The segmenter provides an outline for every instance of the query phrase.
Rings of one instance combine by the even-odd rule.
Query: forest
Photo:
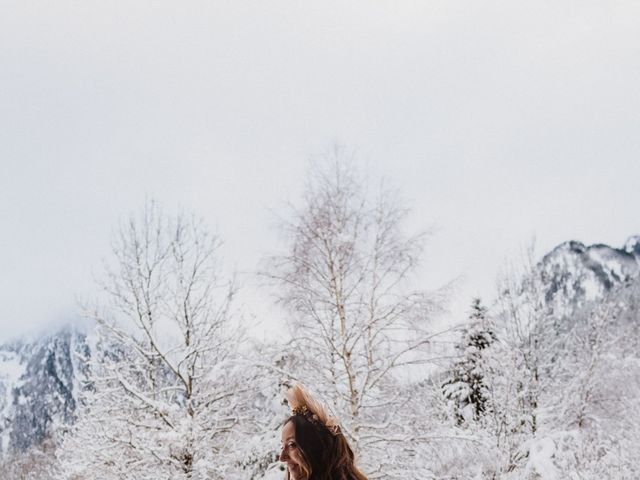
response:
[[[640,244],[616,251],[628,264],[605,258],[600,250],[569,243],[540,259],[531,250],[504,272],[493,298],[469,298],[467,318],[442,322],[452,291],[446,283],[434,291],[419,287],[414,275],[429,242],[426,233],[406,231],[410,209],[395,190],[369,182],[351,163],[336,161],[310,166],[304,196],[281,215],[282,250],[267,256],[255,271],[261,283],[286,315],[288,329],[275,341],[259,340],[252,333],[236,297],[239,287],[233,276],[225,277],[219,252],[224,232],[215,233],[194,213],[169,214],[154,200],[118,225],[100,278],[101,300],[80,307],[93,326],[86,336],[86,348],[75,351],[76,407],[70,421],[53,424],[45,440],[23,452],[3,452],[1,478],[49,480],[219,480],[273,480],[285,477],[278,459],[281,426],[288,413],[284,391],[299,382],[316,394],[340,420],[363,472],[371,479],[490,479],[495,480],[640,479],[640,278],[637,270]],[[598,269],[573,259],[601,256]]]

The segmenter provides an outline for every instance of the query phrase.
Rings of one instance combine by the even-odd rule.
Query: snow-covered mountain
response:
[[[17,340],[0,346],[0,455],[13,451],[23,451],[54,433],[59,426],[71,423],[74,418],[78,392],[86,373],[86,359],[90,353],[85,335],[70,328],[65,328],[55,333],[46,335],[34,340]]]
[[[552,305],[570,305],[574,308],[582,307],[588,302],[601,298],[615,287],[628,284],[640,276],[640,236],[633,236],[628,240],[623,248],[615,248],[601,244],[596,244],[588,246],[576,241],[569,241],[561,244],[543,257],[538,266],[544,284],[546,301]]]

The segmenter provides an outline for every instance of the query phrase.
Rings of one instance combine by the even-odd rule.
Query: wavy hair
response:
[[[367,480],[367,478],[356,466],[353,452],[336,419],[300,385],[296,385],[287,392],[287,397],[293,413],[283,424],[291,422],[294,428],[295,436],[301,455],[300,468],[305,480]],[[286,479],[290,479],[287,471]]]

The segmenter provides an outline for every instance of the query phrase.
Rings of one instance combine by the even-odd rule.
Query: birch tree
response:
[[[374,479],[376,471],[388,456],[392,445],[400,445],[407,436],[409,427],[395,411],[403,406],[404,398],[398,393],[397,374],[403,369],[422,365],[430,360],[429,347],[434,338],[429,320],[440,304],[435,296],[423,290],[410,288],[410,281],[423,251],[425,234],[408,235],[404,227],[408,211],[391,191],[382,188],[373,195],[368,194],[365,183],[342,150],[337,151],[311,168],[302,205],[293,209],[292,219],[282,225],[289,246],[286,252],[270,259],[268,275],[278,282],[280,302],[292,312],[288,323],[293,338],[289,347],[301,361],[303,367],[294,374],[330,402],[343,421],[345,431]]]
[[[241,393],[246,387],[235,355],[241,337],[230,316],[230,308],[234,292],[233,283],[220,279],[218,259],[219,240],[207,230],[201,221],[183,214],[173,217],[163,214],[155,204],[149,202],[140,216],[121,225],[113,240],[113,255],[106,267],[105,282],[106,302],[92,313],[98,327],[88,387],[78,421],[62,447],[60,477],[78,479],[206,479],[225,478],[225,472],[233,461],[229,451],[233,438],[231,434],[241,423],[243,412]]]

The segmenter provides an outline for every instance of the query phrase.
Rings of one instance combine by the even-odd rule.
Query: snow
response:
[[[17,352],[5,350],[0,350],[0,394],[3,396],[0,399],[0,420],[11,418],[11,410],[13,399],[12,397],[14,388],[19,385],[20,380],[25,371],[25,366]],[[11,428],[0,430],[0,453],[7,451],[9,443],[9,436]]]
[[[636,235],[629,237],[624,246],[624,251],[628,252],[629,253],[633,253],[638,251],[640,242],[640,235]]]
[[[528,447],[528,460],[525,467],[526,474],[531,476],[540,480],[560,480],[563,478],[559,473],[557,469],[554,465],[554,458],[556,450],[556,442],[550,437],[545,437],[531,442]]]
[[[17,385],[21,377],[25,371],[25,366],[17,352],[2,350],[0,350],[0,380],[6,385]]]
[[[592,275],[590,275],[581,282],[581,285],[584,290],[584,296],[587,301],[592,301],[598,298],[602,295],[602,287],[600,282]]]

